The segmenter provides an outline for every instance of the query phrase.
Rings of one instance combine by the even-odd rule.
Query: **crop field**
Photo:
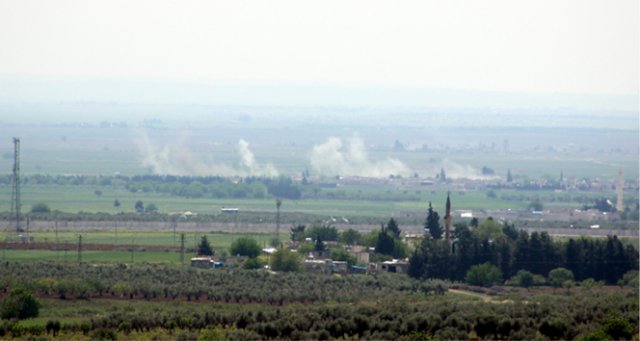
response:
[[[35,203],[46,203],[51,209],[69,213],[86,212],[103,212],[107,213],[134,212],[135,201],[141,200],[146,204],[154,203],[161,213],[181,212],[188,211],[201,214],[221,214],[220,209],[224,207],[240,208],[240,211],[275,212],[274,198],[259,199],[249,198],[243,199],[221,198],[188,198],[160,193],[133,193],[127,190],[103,186],[85,186],[27,185],[22,187],[23,211],[27,212]],[[354,187],[341,189],[323,189],[323,195],[338,197],[334,199],[323,198],[319,199],[311,198],[295,200],[284,200],[281,212],[297,212],[322,216],[349,217],[357,216],[385,218],[405,212],[421,213],[425,211],[430,200],[435,209],[443,209],[447,194],[446,190],[412,189],[372,189]],[[613,193],[588,192],[558,193],[551,191],[531,191],[495,190],[495,197],[487,197],[488,191],[475,191],[455,191],[451,193],[455,209],[512,209],[517,210],[526,209],[534,197],[538,198],[549,208],[581,208],[583,204],[575,200],[593,199],[603,197],[613,197]],[[11,186],[1,186],[0,191],[0,210],[10,211]],[[395,197],[403,200],[383,200],[386,195]],[[115,199],[121,203],[121,207],[113,207]],[[366,200],[367,197],[381,198],[382,200]],[[630,198],[638,197],[632,193],[627,193]],[[100,195],[94,194],[97,189],[101,191]],[[354,199],[339,199],[346,196]],[[512,197],[517,200],[505,200]]]

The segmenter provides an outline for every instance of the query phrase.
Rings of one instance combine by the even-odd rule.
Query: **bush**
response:
[[[556,268],[550,271],[548,277],[550,283],[555,287],[566,286],[568,282],[574,282],[574,277],[573,272],[565,268],[559,267],[561,268]]]
[[[502,274],[501,270],[497,267],[488,262],[487,263],[472,266],[467,272],[465,277],[465,281],[469,284],[473,285],[486,286],[490,286],[494,284],[502,281]]]
[[[262,250],[258,243],[254,239],[246,237],[242,237],[234,241],[231,245],[230,250],[230,254],[234,256],[236,255],[245,256],[252,258],[259,256]]]
[[[38,316],[40,307],[40,302],[27,290],[23,288],[15,288],[4,301],[0,309],[0,316],[5,319],[10,319],[15,318],[20,319],[24,319]]]
[[[266,264],[258,258],[251,258],[247,260],[246,260],[243,265],[243,269],[250,269],[248,270],[255,269],[261,269]]]
[[[33,205],[31,209],[31,213],[50,213],[51,211],[48,205],[44,203],[37,203]]]
[[[289,249],[279,248],[271,257],[271,269],[275,271],[291,272],[295,272],[299,271],[301,266],[300,261],[298,254],[290,251]]]

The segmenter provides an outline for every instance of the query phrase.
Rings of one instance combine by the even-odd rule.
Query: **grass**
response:
[[[22,188],[23,212],[28,212],[35,203],[46,203],[51,209],[66,212],[103,212],[115,214],[121,212],[134,212],[135,201],[142,200],[146,205],[153,203],[164,213],[188,211],[200,214],[220,214],[221,207],[237,207],[242,212],[275,212],[274,198],[254,199],[189,198],[153,193],[132,193],[126,190],[111,187],[93,186],[26,186]],[[317,199],[283,200],[282,213],[305,213],[323,216],[346,217],[376,217],[385,218],[409,211],[413,213],[425,212],[430,200],[436,210],[443,210],[447,189],[418,189],[414,190],[392,189],[368,189],[362,187],[358,188],[339,189],[344,195],[361,197],[364,199]],[[526,209],[532,198],[540,197],[546,208],[579,208],[583,205],[576,201],[579,197],[596,198],[605,196],[613,197],[615,193],[591,192],[565,193],[556,193],[552,191],[531,191],[495,190],[496,198],[487,197],[488,190],[472,191],[455,191],[451,193],[455,209],[469,209],[473,210],[490,209]],[[403,193],[419,199],[413,201],[367,200],[367,195],[383,197],[385,193]],[[10,186],[1,186],[0,191],[0,211],[10,211],[11,190]],[[505,200],[502,196],[521,198],[520,200]],[[122,205],[118,208],[114,207],[113,203],[117,199]],[[103,193],[98,196],[93,192],[99,188]],[[337,190],[326,190],[330,193]]]
[[[138,263],[142,262],[151,263],[162,263],[176,265],[180,265],[179,252],[149,251],[143,251],[136,249],[133,253],[125,251],[82,251],[82,261],[92,263],[131,263],[133,258],[133,263]],[[76,250],[61,251],[43,250],[2,250],[1,256],[3,260],[31,262],[32,261],[40,261],[47,259],[74,262],[78,260],[78,254]],[[189,259],[194,254],[185,254],[185,264],[189,264]]]

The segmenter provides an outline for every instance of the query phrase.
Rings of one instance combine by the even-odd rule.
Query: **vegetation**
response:
[[[4,319],[25,319],[39,316],[40,302],[29,291],[24,288],[18,287],[14,287],[9,295],[2,303],[0,307],[0,316]]]
[[[276,271],[289,272],[295,272],[300,271],[301,267],[301,261],[300,256],[296,253],[284,248],[280,247],[271,255],[271,261],[270,265],[272,270]]]
[[[261,254],[262,250],[258,243],[254,239],[245,237],[241,237],[235,241],[231,244],[230,253],[232,255],[236,255],[245,256],[251,258],[255,258]]]
[[[494,284],[502,283],[502,273],[499,268],[495,266],[488,262],[481,264],[472,266],[467,272],[465,279],[466,282],[472,285],[483,286],[490,286]]]
[[[550,292],[518,294],[517,292],[480,299],[468,294],[446,293],[448,284],[440,281],[420,281],[396,274],[337,276],[326,276],[298,273],[272,273],[261,271],[198,271],[151,265],[124,266],[118,265],[58,265],[54,263],[27,264],[2,262],[0,266],[0,278],[6,279],[8,273],[13,274],[9,284],[4,283],[0,290],[10,290],[15,286],[28,287],[43,298],[42,318],[21,322],[0,320],[0,337],[13,339],[49,335],[65,339],[90,338],[145,339],[149,338],[196,339],[216,338],[247,339],[320,339],[345,337],[360,339],[413,339],[419,337],[445,339],[531,339],[542,337],[552,339],[592,339],[593,335],[614,339],[632,339],[638,332],[638,291],[630,290],[607,293],[575,292],[572,296],[558,295],[550,296]],[[59,298],[61,289],[66,295],[64,299]]]
[[[547,233],[528,233],[521,231],[514,235],[509,225],[504,225],[502,231],[496,230],[495,221],[488,225],[481,223],[477,229],[472,230],[465,224],[456,224],[454,234],[455,243],[451,245],[446,241],[432,239],[428,234],[414,251],[410,260],[409,274],[416,278],[437,278],[453,280],[463,280],[472,266],[485,263],[494,264],[508,279],[522,269],[531,273],[544,276],[554,269],[562,267],[570,271],[577,280],[591,279],[604,281],[609,284],[616,284],[627,271],[638,269],[638,251],[631,245],[625,245],[615,236],[610,236],[605,239],[570,239],[566,242],[554,242]]]
[[[197,254],[200,256],[213,256],[214,252],[205,234],[201,237],[201,241],[198,247]]]

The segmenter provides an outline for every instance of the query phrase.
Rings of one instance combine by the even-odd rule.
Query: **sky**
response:
[[[308,1],[292,0],[257,1],[166,1],[22,0],[18,1],[0,0],[0,80],[26,76],[59,79],[153,80],[187,82],[230,82],[252,84],[303,84],[317,86],[382,87],[448,89],[496,92],[625,96],[625,108],[637,108],[639,85],[639,2],[635,0],[600,1],[596,0],[415,1],[339,0]]]

